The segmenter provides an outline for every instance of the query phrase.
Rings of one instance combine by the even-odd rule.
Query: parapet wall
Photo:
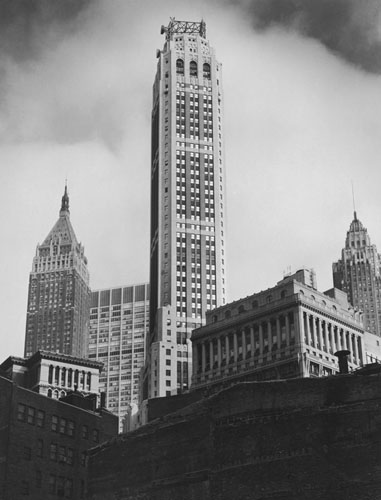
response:
[[[318,379],[301,379],[266,383],[250,382],[239,384],[157,420],[135,431],[92,450],[90,458],[89,500],[142,500],[187,499],[208,500],[265,499],[362,500],[379,497],[381,489],[381,379],[377,376],[354,376],[350,375]]]

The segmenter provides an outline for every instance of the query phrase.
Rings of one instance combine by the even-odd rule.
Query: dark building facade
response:
[[[151,239],[150,262],[150,333],[147,340],[147,364],[144,376],[143,399],[166,396],[186,391],[190,387],[192,357],[190,337],[192,329],[203,324],[206,311],[224,303],[226,286],[225,245],[225,196],[222,71],[206,35],[205,22],[188,22],[171,19],[169,26],[161,29],[166,37],[163,49],[157,52],[158,59],[157,72],[153,88],[151,178]]]
[[[346,293],[351,304],[356,308],[364,311],[364,325],[365,329],[381,337],[381,256],[377,251],[376,245],[372,244],[367,230],[357,217],[357,213],[354,211],[354,218],[347,233],[345,245],[342,251],[341,259],[333,264],[333,278],[334,286],[342,290]]]
[[[55,352],[81,357],[85,357],[87,353],[90,293],[89,284],[89,275],[83,246],[78,242],[70,221],[69,199],[66,185],[58,220],[42,244],[37,246],[36,254],[33,260],[32,271],[30,272],[24,354],[27,358],[39,350]]]
[[[93,401],[76,392],[66,397],[65,402],[49,398],[19,386],[7,378],[0,376],[0,500],[34,500],[60,498],[81,499],[86,498],[87,480],[87,450],[106,440],[110,439],[118,433],[118,422],[116,417],[106,410],[95,408]]]
[[[379,448],[381,437],[381,389],[379,375],[339,375],[323,378],[309,378],[278,381],[239,383],[210,397],[206,397],[174,413],[164,416],[131,433],[120,436],[114,441],[91,450],[89,468],[89,500],[165,500],[170,499],[195,500],[280,500],[367,500],[379,498],[381,489],[381,456]]]

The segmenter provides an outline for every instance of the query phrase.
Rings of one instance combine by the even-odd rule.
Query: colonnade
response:
[[[249,361],[255,358],[274,355],[282,349],[295,344],[296,329],[296,323],[298,319],[292,311],[265,320],[240,327],[228,331],[223,331],[219,335],[212,338],[196,340],[193,341],[193,365],[196,371],[195,375],[200,373],[204,373],[210,370],[232,365],[244,360]]]
[[[76,385],[77,389],[91,391],[91,372],[86,372],[83,370],[68,368],[60,366],[56,366],[50,365],[49,368],[48,379],[48,383],[56,386],[60,386],[70,388],[74,388]]]
[[[303,311],[303,324],[304,340],[305,344],[311,347],[327,353],[332,354],[340,350],[346,350],[350,351],[349,360],[353,363],[359,365],[362,363],[363,353],[361,343],[361,334],[353,331],[347,326],[337,323],[332,322],[329,318],[319,316],[313,313]]]

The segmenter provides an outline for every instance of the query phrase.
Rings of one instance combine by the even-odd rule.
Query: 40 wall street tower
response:
[[[32,270],[30,274],[27,313],[24,356],[29,357],[38,350],[46,350],[80,357],[84,357],[87,352],[90,297],[89,276],[86,259],[83,246],[78,242],[70,221],[69,200],[66,185],[58,220],[42,244],[37,246],[36,254],[33,260]]]
[[[190,337],[192,330],[205,322],[205,311],[225,304],[226,275],[225,270],[225,178],[224,174],[222,88],[221,64],[216,60],[214,51],[206,37],[205,22],[183,22],[171,18],[168,27],[161,27],[166,40],[162,51],[157,50],[158,64],[153,90],[151,169],[151,237],[150,260],[150,332],[147,339],[147,358],[143,378],[143,399],[177,394],[189,388],[191,379],[191,362],[192,358]]]

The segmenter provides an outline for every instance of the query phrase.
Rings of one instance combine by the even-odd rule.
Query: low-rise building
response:
[[[5,376],[21,386],[30,389],[43,395],[57,399],[64,397],[69,393],[75,390],[79,391],[82,395],[99,395],[99,379],[103,364],[97,361],[67,355],[58,353],[54,353],[40,350],[28,358],[24,358],[12,356],[8,357],[0,366],[0,370]]]
[[[34,391],[27,389],[0,375],[0,498],[16,500],[26,497],[31,500],[38,500],[59,497],[73,499],[86,499],[87,477],[87,450],[117,435],[118,431],[118,419],[104,408],[95,409],[94,398],[87,397],[76,391],[66,397],[65,401],[49,398]]]
[[[193,374],[192,389],[245,379],[250,380],[270,380],[297,377],[314,377],[330,375],[339,372],[338,359],[334,353],[341,350],[349,350],[349,369],[354,370],[364,364],[364,334],[362,313],[353,309],[348,303],[346,294],[339,290],[332,289],[322,293],[317,290],[314,272],[304,269],[283,279],[274,287],[207,312],[206,317],[206,325],[193,331],[192,339],[193,347]]]

